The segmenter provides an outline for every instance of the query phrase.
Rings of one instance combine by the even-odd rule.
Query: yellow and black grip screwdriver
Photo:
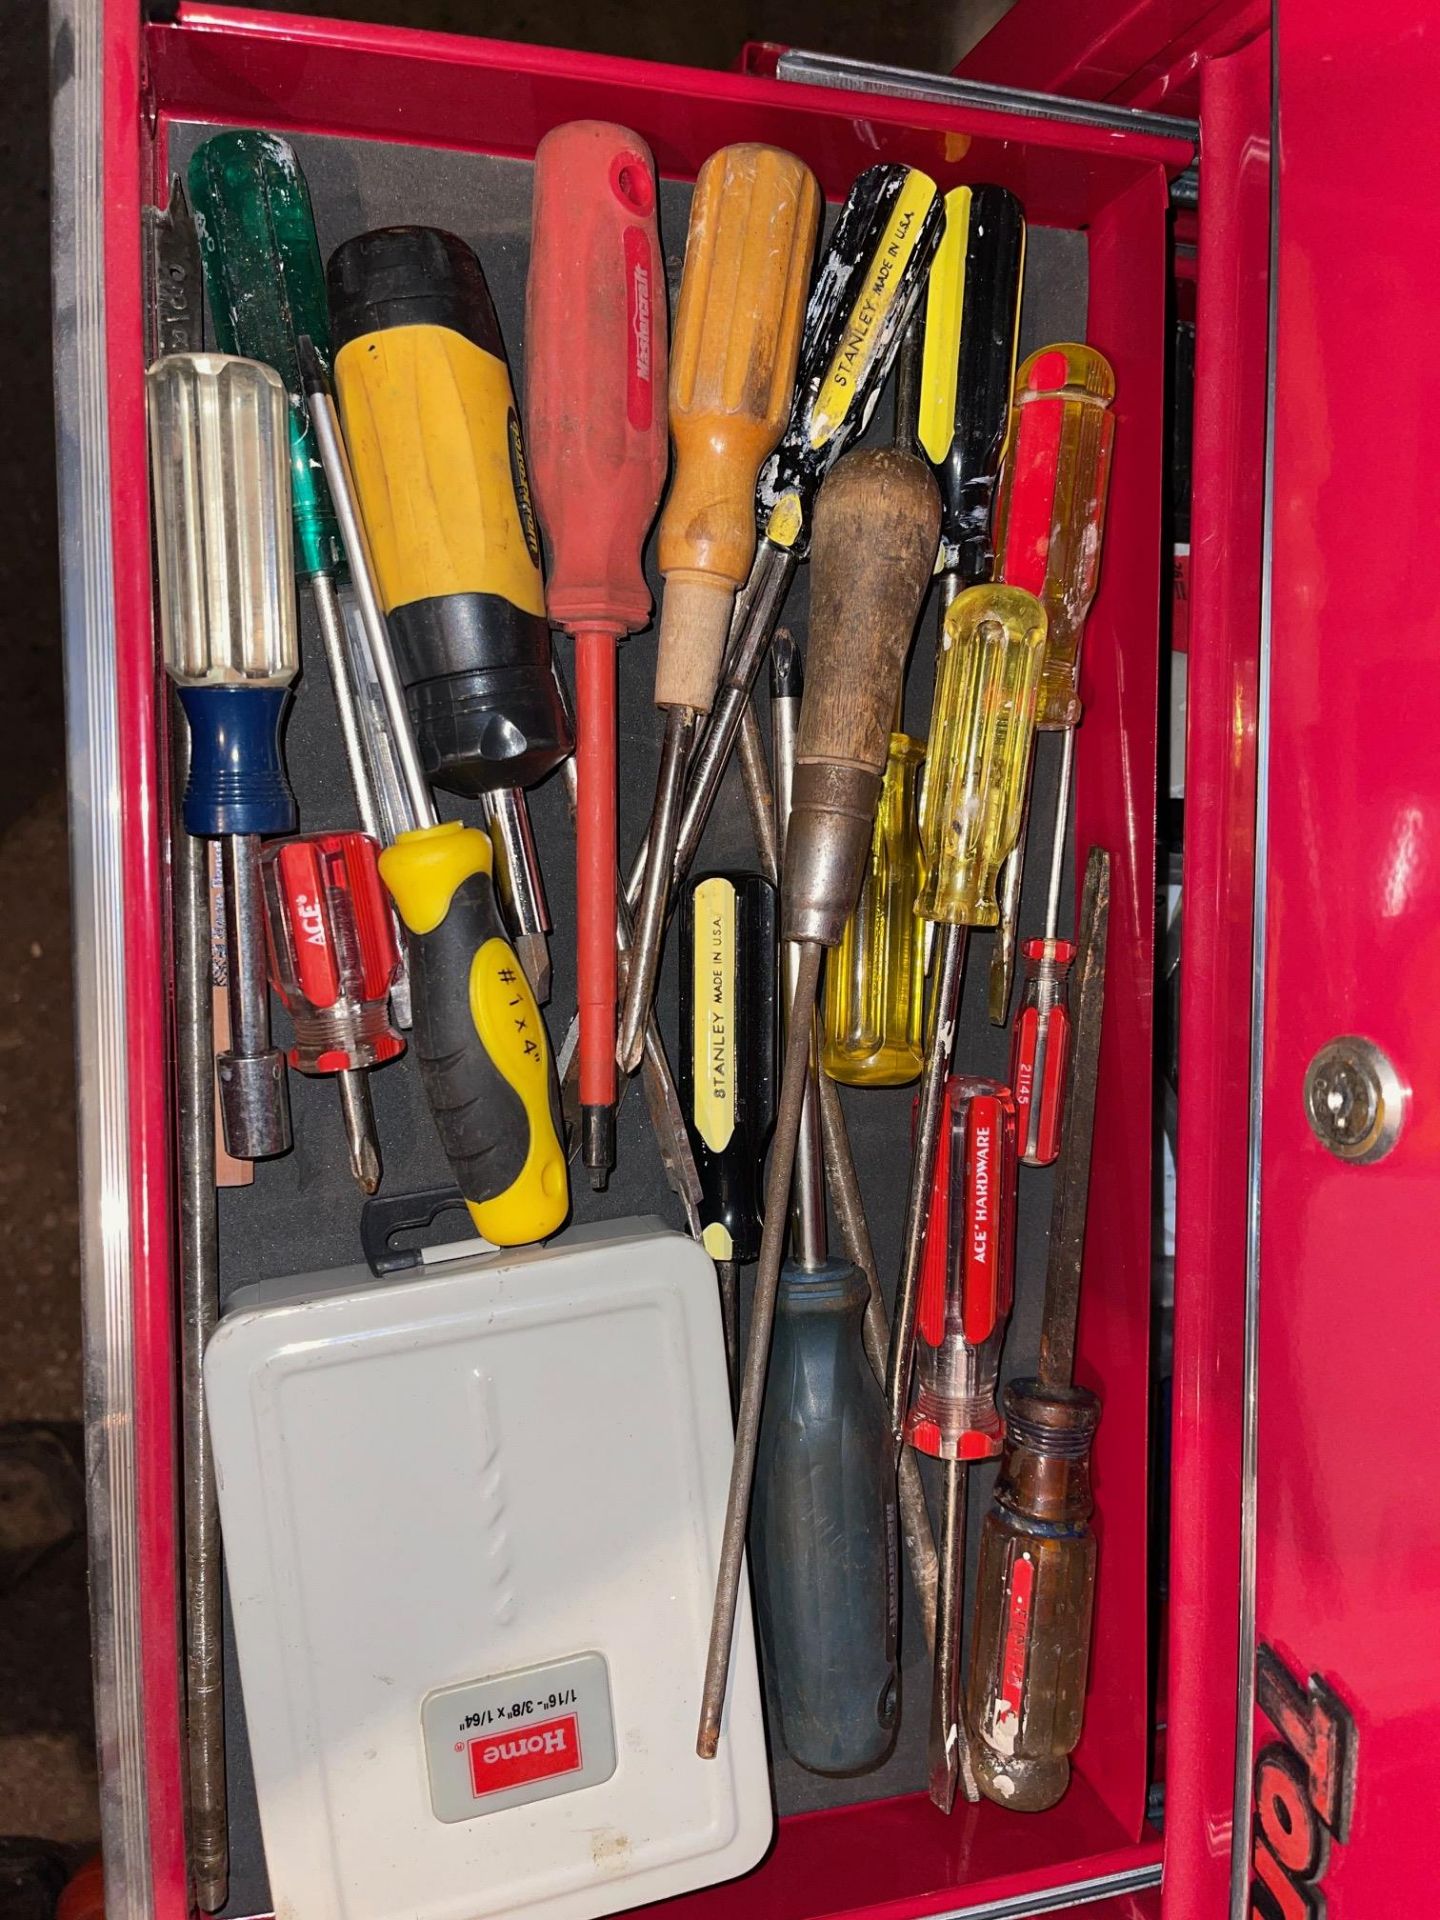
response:
[[[413,1047],[442,1143],[479,1233],[500,1246],[540,1240],[559,1228],[568,1210],[568,1178],[559,1127],[558,1099],[548,1039],[536,1001],[501,919],[494,894],[492,841],[479,829],[438,821],[389,637],[346,449],[327,376],[308,338],[301,338],[300,362],[325,475],[341,527],[384,711],[366,711],[366,725],[389,731],[389,742],[374,742],[395,754],[410,819],[380,857],[380,871],[407,932],[413,1008]]]
[[[496,314],[480,263],[466,242],[437,228],[398,226],[364,232],[335,249],[327,268],[336,391],[377,580],[422,760],[434,784],[462,794],[483,795],[502,857],[499,876],[522,960],[541,1000],[549,997],[548,916],[523,794],[571,752],[572,734],[554,683],[537,527],[517,406]]]

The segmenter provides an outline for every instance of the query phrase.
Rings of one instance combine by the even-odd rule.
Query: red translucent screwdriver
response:
[[[656,511],[667,468],[666,285],[656,223],[657,194],[652,155],[640,137],[618,125],[583,120],[556,128],[541,141],[535,160],[532,245],[527,290],[525,373],[526,429],[536,508],[551,551],[546,603],[551,621],[574,635],[577,721],[577,956],[582,1157],[594,1188],[603,1189],[615,1160],[616,1046],[616,640],[647,625],[652,605],[641,562],[645,538]]]

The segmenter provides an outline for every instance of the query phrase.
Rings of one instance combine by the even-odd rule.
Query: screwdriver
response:
[[[903,732],[903,688],[892,728],[868,863],[857,905],[825,967],[822,1057],[826,1073],[844,1085],[901,1086],[918,1076],[923,1058],[923,1010],[927,928],[914,911],[922,876],[917,814],[919,776],[925,743]],[[894,444],[915,453],[923,323],[917,314],[905,330],[896,363]],[[950,244],[949,218],[936,265]]]
[[[758,470],[779,439],[790,406],[821,201],[815,178],[801,161],[777,149],[748,144],[721,149],[701,167],[692,202],[670,367],[670,427],[676,454],[674,479],[660,520],[658,558],[664,579],[654,701],[665,714],[665,730],[617,1049],[620,1066],[628,1073],[637,1066],[654,989],[670,892],[680,796],[698,719],[711,708],[736,590],[744,583],[756,549],[753,498]]]
[[[403,226],[372,230],[346,242],[332,254],[327,268],[336,391],[353,463],[356,491],[424,772],[439,785],[465,795],[494,795],[489,807],[514,814],[524,807],[521,789],[540,780],[570,752],[572,743],[554,682],[536,528],[522,435],[499,328],[480,263],[463,240],[434,228]],[[516,919],[517,946],[539,998],[548,998],[549,967],[540,882],[532,876],[509,902]],[[529,858],[534,838],[517,822],[503,837],[518,857]]]
[[[1016,381],[1013,452],[1003,481],[998,512],[999,577],[1036,594],[1048,610],[1049,630],[1037,706],[1037,728],[1053,731],[1077,725],[1081,711],[1076,688],[1081,637],[1098,579],[1114,433],[1114,376],[1106,358],[1088,346],[1064,343],[1040,349],[1026,360]],[[989,1010],[992,1023],[1004,1026],[1008,1015],[1028,814],[1029,781],[1027,776],[1026,818],[1003,879],[1000,927],[990,963]]]
[[[887,1378],[892,1432],[900,1438],[909,1385],[916,1295],[944,1087],[949,1076],[969,925],[994,923],[994,878],[1019,828],[1015,791],[1026,770],[1045,631],[1044,609],[1034,597],[987,585],[993,569],[990,517],[1005,441],[1024,267],[1025,227],[1019,203],[1001,189],[985,186],[954,193],[946,218],[958,230],[927,299],[919,438],[939,477],[942,505],[940,568],[941,632],[929,739],[919,798],[919,826],[926,877],[916,911],[942,928],[922,1076]]]
[[[714,709],[689,771],[676,847],[674,876],[682,878],[695,854],[737,735],[750,693],[796,569],[809,550],[812,506],[823,478],[866,428],[921,292],[943,230],[945,206],[932,180],[918,170],[888,162],[863,171],[846,196],[819,267],[805,317],[803,350],[790,417],[776,451],[761,470],[755,508],[763,536],[739,602]]]
[[[268,843],[261,855],[271,981],[291,1017],[295,1038],[289,1064],[305,1073],[337,1076],[352,1172],[363,1193],[374,1194],[380,1185],[381,1166],[366,1071],[400,1055],[405,1043],[389,1024],[388,1003],[399,960],[392,908],[379,878],[376,843],[365,833],[341,832],[304,836]]]
[[[764,1220],[708,1650],[697,1751],[705,1759],[716,1753],[724,1703],[767,1364],[784,1241],[786,1208],[809,1066],[812,1021],[823,949],[836,944],[859,891],[903,664],[933,562],[940,525],[937,491],[923,462],[895,449],[855,451],[835,466],[816,500],[809,679],[797,739],[793,801],[786,833],[780,935],[801,945],[764,1206]]]
[[[580,1015],[581,1155],[594,1187],[603,1188],[615,1163],[616,885],[616,640],[648,623],[651,605],[641,553],[664,484],[668,455],[666,423],[666,291],[657,227],[653,160],[644,142],[624,127],[580,120],[547,133],[536,151],[531,252],[527,285],[525,394],[537,512],[551,549],[547,601],[550,618],[574,635],[579,729],[576,744],[577,971]]]
[[[994,1389],[1012,1302],[1016,1189],[1016,1108],[1009,1088],[991,1080],[953,1076],[945,1089],[919,1292],[914,1390],[904,1435],[911,1446],[945,1463],[936,1649],[929,1741],[929,1790],[932,1801],[948,1814],[966,1753],[961,1710],[960,1623],[964,1589],[966,1487],[969,1463],[998,1455],[1002,1436]]]
[[[1056,1804],[1069,1781],[1070,1756],[1082,1729],[1096,1563],[1088,1457],[1101,1410],[1097,1395],[1072,1381],[1103,1007],[1110,878],[1109,854],[1092,847],[1086,863],[1077,965],[1075,1064],[1054,1191],[1038,1375],[1009,1383],[1004,1393],[1005,1444],[993,1502],[982,1526],[966,1712],[978,1783],[988,1798],[1015,1811],[1039,1811]]]
[[[259,857],[261,837],[293,830],[296,812],[281,758],[279,730],[299,658],[291,539],[288,412],[284,386],[275,371],[254,361],[227,355],[177,352],[153,363],[146,378],[164,654],[191,732],[190,772],[183,803],[184,828],[193,836],[222,841],[231,1043],[218,1062],[222,1126],[228,1151],[239,1159],[257,1159],[284,1153],[291,1142],[283,1056],[270,1042]]]
[[[678,1091],[702,1189],[703,1244],[716,1264],[728,1357],[733,1375],[736,1351],[738,1267],[756,1261],[760,1244],[760,1202],[765,1154],[775,1119],[777,968],[777,899],[773,885],[758,873],[716,873],[689,880],[681,892]]]
[[[383,700],[383,713],[371,712],[369,725],[386,730],[403,778],[409,818],[379,859],[379,871],[406,927],[413,1006],[413,1042],[437,1130],[479,1234],[498,1246],[543,1239],[561,1224],[569,1207],[566,1162],[558,1134],[558,1105],[548,1041],[538,1007],[497,911],[492,883],[493,849],[485,831],[437,819],[391,644],[335,404],[323,367],[307,338],[300,339],[300,364],[324,471],[337,512]]]
[[[1021,1160],[1029,1166],[1051,1165],[1058,1155],[1071,1039],[1067,978],[1077,950],[1072,942],[1057,938],[1059,903],[1064,864],[1066,827],[1075,729],[1064,730],[1044,936],[1024,943],[1026,970],[1012,1035],[1010,1075],[1016,1101]]]
[[[941,928],[928,1045],[921,1084],[887,1378],[892,1431],[898,1443],[902,1433],[913,1356],[916,1298],[943,1089],[949,1074],[969,927],[996,924],[996,880],[1019,827],[1046,627],[1045,611],[1035,596],[1007,586],[983,585],[964,590],[945,613],[920,820],[927,872],[917,911]]]

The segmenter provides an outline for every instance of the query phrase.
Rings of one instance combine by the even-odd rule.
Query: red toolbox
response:
[[[697,1918],[1092,1912],[1130,1919],[1425,1911],[1424,1820],[1440,1771],[1440,1654],[1432,1617],[1440,1530],[1435,1504],[1376,1470],[1398,1350],[1424,1363],[1440,1336],[1427,1256],[1428,1059],[1440,1044],[1423,1012],[1436,890],[1426,795],[1434,781],[1421,565],[1440,506],[1417,355],[1436,275],[1425,192],[1440,55],[1432,29],[1393,6],[1220,7],[1020,2],[966,62],[981,88],[804,64],[765,48],[731,74],[189,3],[142,12],[135,0],[54,0],[56,326],[80,1073],[92,1575],[107,1893],[110,1920],[188,1913],[179,1605],[165,716],[152,607],[143,381],[142,215],[206,127],[259,125],[294,139],[308,168],[325,246],[383,218],[453,223],[505,277],[523,275],[524,231],[493,211],[548,129],[603,114],[646,137],[665,186],[661,239],[677,254],[687,187],[710,152],[733,140],[774,141],[807,161],[832,204],[874,159],[906,160],[948,186],[993,180],[1019,195],[1031,227],[1030,342],[1069,333],[1100,346],[1115,368],[1117,432],[1105,561],[1085,644],[1074,845],[1107,844],[1116,870],[1078,1375],[1105,1397],[1095,1459],[1100,1568],[1085,1732],[1067,1797],[1041,1816],[961,1804],[942,1820],[913,1773],[834,1784],[821,1804],[777,1775],[778,1841],[753,1874],[673,1904]],[[1152,1201],[1156,783],[1173,187],[1195,163],[1195,125],[1200,177],[1168,1616],[1152,1581]],[[238,1282],[293,1238],[296,1270],[352,1255],[318,1188],[268,1169],[223,1211]],[[882,1272],[894,1273],[908,1093],[879,1099],[859,1142]],[[232,1915],[269,1911],[238,1718],[232,1731]],[[622,717],[653,766],[647,646],[622,656]],[[1165,1700],[1163,1833],[1147,1819],[1156,1699]],[[634,844],[648,796],[622,772],[621,840]],[[547,874],[565,865],[563,821],[539,801]],[[1382,606],[1362,621],[1362,572],[1387,577]],[[1019,1307],[1012,1344],[1035,1334]]]

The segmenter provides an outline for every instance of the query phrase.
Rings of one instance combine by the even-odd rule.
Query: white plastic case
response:
[[[210,1344],[205,1368],[230,1590],[266,1856],[276,1910],[315,1920],[466,1920],[507,1912],[583,1920],[736,1876],[764,1854],[773,1829],[748,1591],[741,1599],[724,1736],[716,1762],[696,1758],[695,1730],[732,1436],[714,1272],[700,1247],[654,1222],[631,1220],[580,1231],[553,1247],[492,1254],[384,1285],[360,1267],[275,1283],[239,1294]]]

